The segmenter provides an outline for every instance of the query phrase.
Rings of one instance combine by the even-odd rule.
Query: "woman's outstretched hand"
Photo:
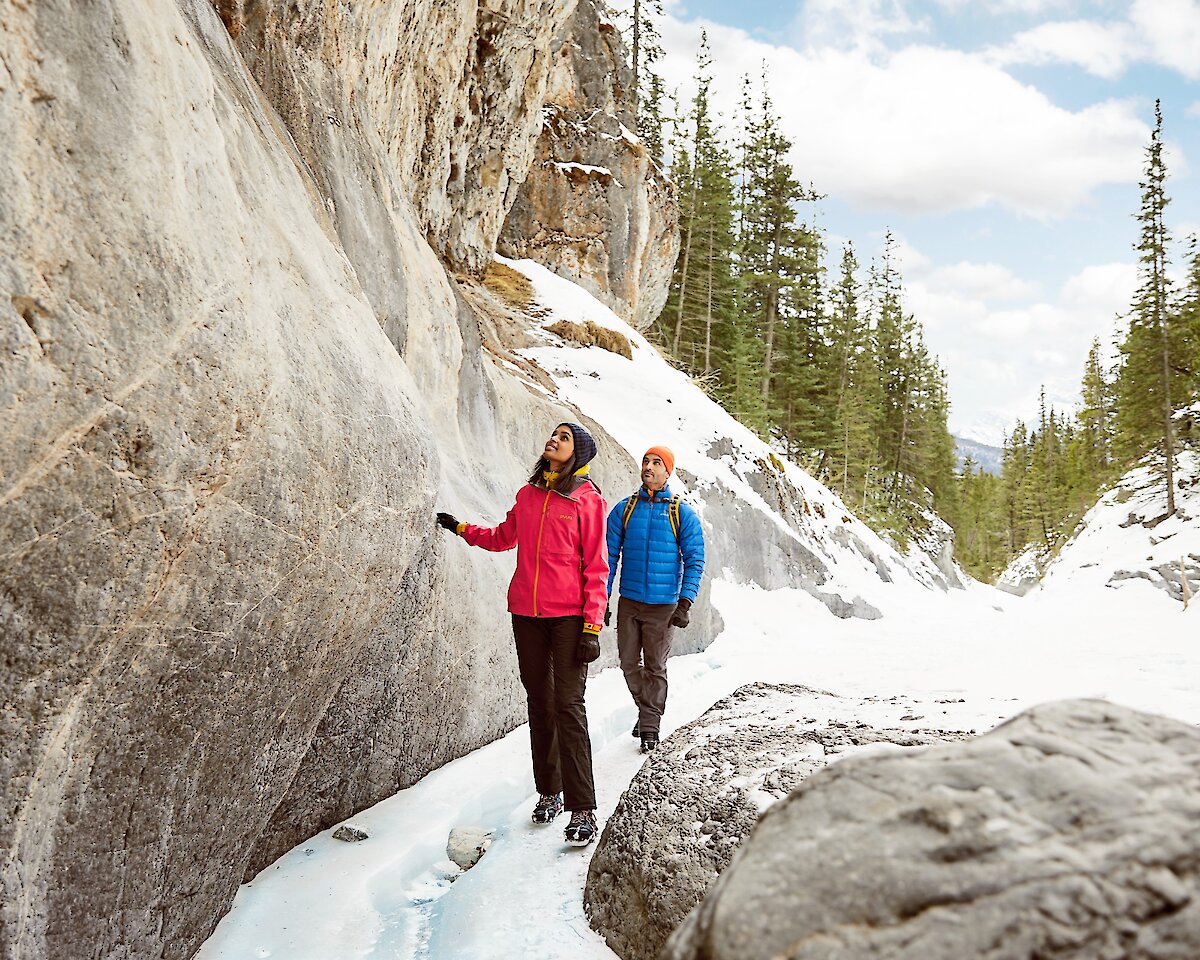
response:
[[[453,533],[457,533],[459,522],[452,515],[442,512],[436,513],[436,521],[438,525]]]

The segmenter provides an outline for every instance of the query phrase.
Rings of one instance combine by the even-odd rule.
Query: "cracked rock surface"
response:
[[[832,719],[830,712],[843,698],[802,686],[755,683],[744,686],[663,741],[635,777],[605,827],[589,869],[584,899],[590,922],[622,960],[651,960],[730,862],[765,810],[835,758],[865,748],[910,747],[964,738],[964,733],[872,727],[865,723]]]
[[[636,135],[636,122],[630,103],[632,77],[624,42],[597,0],[578,0],[573,16],[560,27],[551,44],[551,61],[542,126],[533,163],[507,216],[497,249],[507,257],[535,259],[559,275],[577,282],[637,328],[644,329],[658,316],[665,302],[680,241],[676,190],[653,162],[644,143]]]
[[[765,814],[737,858],[662,952],[667,960],[848,960],[883,957],[889,960],[1179,958],[1200,956],[1200,731],[1180,722],[1092,699],[1039,705],[974,740],[911,753],[851,758],[820,772]]]

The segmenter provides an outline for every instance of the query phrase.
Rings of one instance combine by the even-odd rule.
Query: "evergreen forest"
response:
[[[1156,104],[1154,126],[1146,152],[1137,221],[1138,286],[1121,332],[1109,350],[1097,337],[1083,365],[1079,407],[1072,412],[1047,408],[1044,393],[1035,424],[1018,423],[1005,441],[1002,476],[991,476],[967,462],[960,478],[960,511],[954,519],[957,559],[973,576],[990,581],[1015,557],[1030,548],[1043,563],[1069,536],[1100,494],[1145,457],[1164,490],[1165,516],[1175,513],[1176,459],[1182,445],[1198,439],[1196,401],[1200,391],[1200,250],[1195,237],[1188,238],[1177,252],[1164,215],[1170,202],[1163,148],[1161,104]],[[1183,269],[1181,276],[1170,269],[1176,257]]]
[[[1148,456],[1166,492],[1168,513],[1174,511],[1175,461],[1180,445],[1190,439],[1196,415],[1184,413],[1200,393],[1200,249],[1194,236],[1177,252],[1164,215],[1169,204],[1160,104],[1146,154],[1135,242],[1139,287],[1115,343],[1094,342],[1083,366],[1079,407],[1067,412],[1048,407],[1044,397],[1033,422],[1019,421],[1005,440],[1002,475],[987,473],[969,459],[959,467],[947,425],[950,403],[945,373],[926,347],[920,320],[905,309],[903,283],[891,233],[865,264],[850,244],[831,252],[818,224],[820,195],[789,162],[792,145],[773,106],[767,77],[743,79],[737,123],[728,125],[713,109],[713,79],[707,38],[702,36],[691,103],[668,97],[654,67],[662,51],[656,23],[662,0],[635,0],[628,16],[640,129],[656,162],[665,166],[679,194],[681,245],[666,304],[651,333],[661,350],[740,420],[835,491],[853,511],[901,547],[929,532],[939,516],[954,528],[956,560],[973,576],[990,582],[1027,548],[1046,559],[1064,542],[1101,492],[1141,459]],[[1182,263],[1183,279],[1172,271],[1172,262]]]
[[[657,91],[643,109],[644,126],[654,131],[647,142],[663,145],[679,198],[681,245],[666,304],[651,333],[662,350],[742,422],[839,493],[848,506],[903,547],[912,536],[927,532],[939,514],[948,520],[956,516],[958,490],[953,439],[946,428],[949,406],[945,373],[926,347],[920,322],[906,308],[893,238],[887,235],[876,257],[864,266],[850,245],[835,253],[837,267],[826,264],[830,252],[817,222],[819,194],[790,165],[791,142],[783,132],[765,79],[743,81],[739,126],[727,130],[712,106],[711,60],[706,39],[701,40],[693,100],[664,116],[660,82],[648,83],[653,61],[642,63],[640,85]],[[653,22],[640,27],[641,51]]]

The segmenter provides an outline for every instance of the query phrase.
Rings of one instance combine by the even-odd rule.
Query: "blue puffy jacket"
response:
[[[611,598],[618,563],[621,559],[620,596],[648,604],[674,604],[681,598],[696,601],[705,562],[702,526],[694,509],[682,500],[679,505],[679,536],[677,540],[670,521],[669,505],[672,495],[668,486],[651,495],[643,485],[634,496],[638,499],[627,525],[623,525],[623,516],[630,497],[618,502],[610,512],[607,523],[607,544],[609,556],[608,592]]]

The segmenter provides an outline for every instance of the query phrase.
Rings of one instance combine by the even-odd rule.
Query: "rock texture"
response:
[[[513,726],[523,714],[502,604],[507,570],[492,557],[455,555],[429,522],[436,502],[498,520],[535,455],[542,430],[574,412],[497,374],[481,347],[479,320],[427,241],[451,264],[475,270],[485,259],[537,135],[548,42],[570,4],[402,3],[367,9],[294,4],[284,18],[253,4],[215,8],[198,0],[107,0],[84,9],[66,3],[0,4],[0,544],[0,784],[0,956],[188,957],[209,933],[243,878],[295,843]]]
[[[553,41],[551,68],[541,131],[532,168],[520,188],[499,239],[498,251],[509,257],[533,259],[585,288],[635,327],[645,329],[663,308],[679,246],[678,213],[674,188],[658,169],[635,132],[637,124],[628,100],[632,77],[624,42],[596,0],[579,0],[571,20],[563,24]]]
[[[494,833],[482,827],[468,826],[452,828],[447,841],[446,854],[448,859],[464,871],[468,870],[480,860],[490,847]]]
[[[765,808],[786,796],[816,770],[851,750],[879,744],[909,747],[965,738],[963,734],[934,731],[872,728],[864,723],[849,723],[824,717],[841,698],[805,687],[757,683],[743,687],[670,736],[648,760],[631,783],[605,827],[589,870],[584,900],[592,925],[623,960],[652,960],[734,856]]]
[[[364,244],[387,232],[387,216],[405,198],[411,201],[418,230],[449,265],[478,274],[489,264],[503,220],[530,165],[541,125],[552,39],[571,14],[576,0],[411,0],[382,4],[350,4],[335,9],[315,0],[303,0],[284,6],[253,0],[213,0],[243,57],[309,163],[322,199],[342,225]],[[357,271],[365,261],[384,280],[395,251],[362,249],[357,258],[345,244]]]
[[[778,958],[794,960],[1017,958],[1178,958],[1200,956],[1200,732],[1191,726],[1098,701],[1066,701],[1035,707],[976,740],[914,753],[848,759],[816,775],[765,815],[740,854],[662,953],[668,960]]]

